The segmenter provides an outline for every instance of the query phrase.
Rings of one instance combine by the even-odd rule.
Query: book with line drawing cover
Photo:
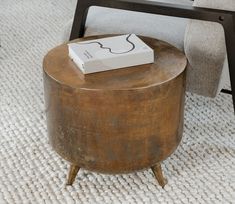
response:
[[[146,64],[154,62],[154,51],[137,36],[134,34],[127,34],[129,35],[124,35],[99,39],[91,40],[68,44],[69,56],[80,69],[84,74],[86,74],[116,69],[134,66]]]

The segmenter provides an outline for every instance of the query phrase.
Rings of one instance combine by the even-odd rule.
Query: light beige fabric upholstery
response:
[[[206,8],[211,8],[225,10],[231,11],[235,11],[235,1],[233,0],[194,0],[194,6]]]
[[[228,70],[226,55],[226,50],[224,32],[223,28],[220,24],[202,21],[190,20],[186,30],[185,39],[185,52],[189,62],[187,82],[188,90],[195,93],[206,96],[214,97],[222,87],[226,80],[228,80],[228,77],[224,76],[228,74],[227,68]],[[227,10],[235,10],[235,0],[195,0],[193,5],[199,7],[211,8]],[[224,74],[221,80],[222,73]]]

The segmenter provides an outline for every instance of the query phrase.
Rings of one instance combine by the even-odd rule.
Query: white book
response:
[[[128,67],[145,64],[152,63],[154,62],[154,51],[137,36],[134,34],[127,34],[129,35],[124,35],[99,39],[84,41],[76,43],[72,43],[68,44],[69,54],[70,57],[85,75],[86,74],[104,71]]]

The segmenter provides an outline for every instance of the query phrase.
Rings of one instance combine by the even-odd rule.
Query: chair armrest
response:
[[[190,20],[188,25],[186,29],[185,38],[185,52],[189,62],[188,79],[187,77],[188,85],[188,90],[204,96],[215,97],[221,87],[219,86],[226,55],[226,50],[224,32],[223,27],[219,24],[210,22],[194,20]],[[235,0],[194,0],[193,6],[198,7],[226,10],[235,11]]]

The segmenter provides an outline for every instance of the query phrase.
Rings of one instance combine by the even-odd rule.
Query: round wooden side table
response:
[[[55,151],[63,158],[71,163],[68,179],[68,185],[72,184],[80,168],[81,167],[91,171],[114,174],[119,173],[125,173],[148,168],[152,168],[154,174],[160,185],[164,187],[166,181],[163,176],[160,162],[164,160],[175,151],[181,140],[183,128],[184,102],[185,92],[185,76],[187,61],[183,53],[168,43],[154,39],[145,37],[141,37],[147,44],[155,50],[155,63],[86,75],[83,75],[73,62],[68,56],[68,46],[64,44],[53,49],[46,55],[43,62],[45,95],[47,120],[48,132],[50,143]],[[108,37],[107,36],[95,36],[79,39],[74,41],[80,41]]]

